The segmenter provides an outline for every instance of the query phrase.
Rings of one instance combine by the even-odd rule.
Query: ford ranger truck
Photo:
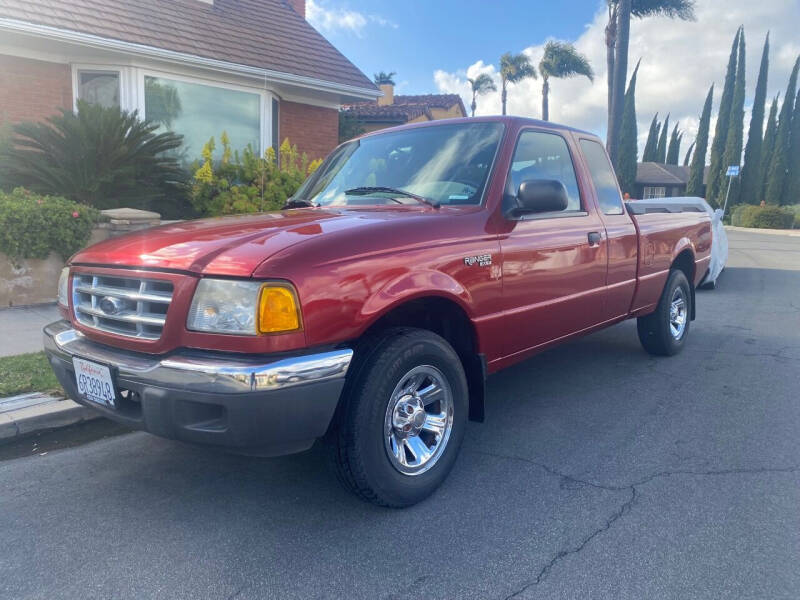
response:
[[[252,455],[271,456],[306,450],[319,438],[328,444],[340,480],[362,499],[396,508],[414,504],[433,492],[454,466],[468,419],[483,421],[486,376],[562,342],[635,317],[642,346],[651,354],[670,356],[684,349],[695,312],[695,290],[708,268],[712,236],[709,216],[695,204],[624,203],[603,143],[596,135],[549,123],[510,116],[447,120],[379,131],[339,145],[280,211],[174,223],[102,242],[75,254],[61,275],[58,296],[63,319],[44,328],[45,347],[58,379],[71,398],[117,422],[164,437]]]

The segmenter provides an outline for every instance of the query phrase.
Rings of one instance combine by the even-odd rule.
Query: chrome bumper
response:
[[[44,328],[44,349],[53,356],[67,362],[75,356],[115,366],[120,377],[128,380],[165,388],[179,387],[183,390],[222,394],[231,394],[275,391],[302,385],[342,379],[346,376],[353,354],[352,349],[338,349],[325,352],[274,359],[267,361],[229,354],[181,352],[162,358],[122,350],[99,344],[88,339],[66,321],[57,321]]]

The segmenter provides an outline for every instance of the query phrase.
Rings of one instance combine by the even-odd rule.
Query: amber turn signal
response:
[[[292,289],[284,286],[264,285],[261,290],[259,306],[258,332],[263,333],[275,333],[299,330],[301,326],[299,306],[295,294]]]

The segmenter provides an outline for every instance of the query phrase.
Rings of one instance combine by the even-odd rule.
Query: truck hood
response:
[[[415,206],[361,209],[305,209],[189,221],[166,225],[107,240],[86,248],[72,257],[71,264],[136,267],[152,269],[164,269],[206,274],[246,277],[251,275],[258,265],[276,253],[302,241],[330,232],[365,227],[377,221],[408,218],[430,209]]]

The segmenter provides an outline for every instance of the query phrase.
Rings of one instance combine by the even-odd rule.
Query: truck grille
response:
[[[85,274],[76,274],[73,278],[73,309],[76,320],[84,326],[106,332],[139,339],[156,340],[160,338],[165,324],[167,310],[172,299],[173,285],[169,281]]]

